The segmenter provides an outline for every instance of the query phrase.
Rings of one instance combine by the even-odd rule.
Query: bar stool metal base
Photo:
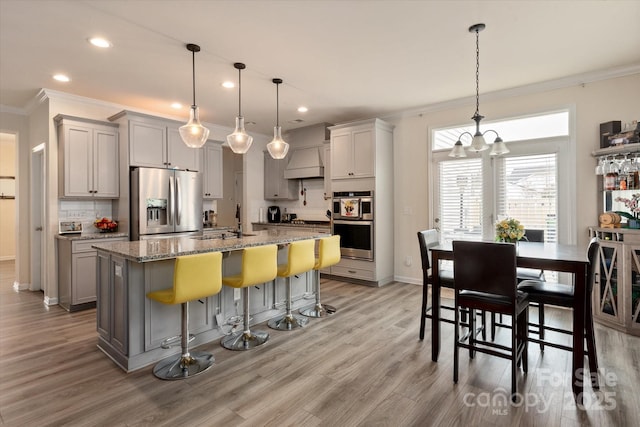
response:
[[[251,349],[267,342],[269,338],[269,334],[265,332],[259,331],[251,332],[253,331],[246,331],[242,332],[237,332],[222,338],[221,343],[222,346],[227,349],[237,351],[242,351]]]
[[[325,317],[329,315],[334,314],[337,310],[336,308],[330,305],[325,304],[321,304],[317,303],[314,307],[300,310],[299,313],[304,316],[308,317],[319,318]]]
[[[153,369],[153,374],[157,377],[164,380],[176,380],[190,378],[206,371],[213,365],[214,361],[213,355],[209,353],[198,351],[193,351],[185,355],[181,355],[170,357],[159,362]]]
[[[287,331],[303,327],[308,323],[308,318],[290,313],[273,319],[269,320],[267,324],[270,328],[280,330]]]

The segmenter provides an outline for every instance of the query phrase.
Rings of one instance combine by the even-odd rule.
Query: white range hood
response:
[[[288,163],[284,172],[284,177],[287,179],[297,179],[320,178],[324,178],[324,167],[319,145],[312,147],[308,147],[293,149]]]

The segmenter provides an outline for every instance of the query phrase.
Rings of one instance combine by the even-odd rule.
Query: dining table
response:
[[[583,400],[584,380],[590,376],[584,374],[584,338],[586,309],[587,287],[587,274],[589,262],[586,247],[568,244],[533,242],[522,241],[517,243],[517,267],[572,273],[574,278],[574,297],[572,311],[572,331],[573,341],[571,382],[574,398],[578,404],[582,405]],[[449,241],[430,248],[432,256],[432,314],[431,318],[432,330],[432,361],[437,362],[440,350],[441,341],[440,324],[440,290],[439,265],[441,260],[453,260],[453,244]]]

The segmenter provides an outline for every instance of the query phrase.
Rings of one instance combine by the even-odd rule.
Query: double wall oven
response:
[[[332,233],[340,235],[341,255],[346,258],[359,259],[374,261],[374,200],[372,191],[356,191],[350,192],[333,192],[333,228]]]

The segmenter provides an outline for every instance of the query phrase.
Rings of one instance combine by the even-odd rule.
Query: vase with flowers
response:
[[[495,226],[496,235],[495,238],[496,241],[509,242],[516,243],[524,237],[525,231],[524,227],[517,219],[511,218],[506,218],[502,220],[497,222]]]
[[[635,229],[640,228],[640,193],[636,193],[632,195],[631,199],[620,197],[618,197],[614,200],[617,202],[622,202],[629,211],[629,212],[620,211],[616,211],[616,213],[628,219],[628,226]]]

